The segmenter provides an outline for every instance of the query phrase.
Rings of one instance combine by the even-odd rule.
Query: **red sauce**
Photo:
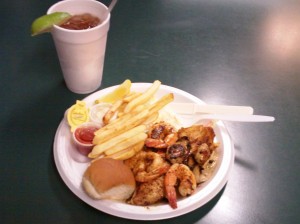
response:
[[[92,144],[95,134],[94,133],[99,129],[96,127],[80,127],[82,128],[77,128],[75,132],[75,138],[80,142],[84,144]]]
[[[75,30],[80,30],[89,29],[94,27],[100,24],[101,22],[99,18],[92,15],[88,13],[83,13],[85,14],[75,15],[71,17],[71,18],[61,25],[59,26],[66,29]]]

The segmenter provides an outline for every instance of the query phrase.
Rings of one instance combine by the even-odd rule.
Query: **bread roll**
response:
[[[132,171],[120,160],[116,160],[109,158],[103,158],[92,162],[85,172],[83,178],[82,184],[84,189],[91,198],[98,199],[104,199],[125,200],[129,198],[135,190],[136,184]]]

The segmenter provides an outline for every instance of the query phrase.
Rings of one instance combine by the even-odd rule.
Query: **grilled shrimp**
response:
[[[199,165],[194,166],[193,171],[194,174],[196,179],[197,184],[207,181],[212,175],[215,168],[217,164],[218,154],[217,155],[216,151],[212,151],[212,152],[208,160],[202,165],[197,164]]]
[[[152,127],[150,131],[148,133],[148,137],[145,141],[145,145],[148,147],[153,148],[166,148],[170,145],[176,142],[178,138],[177,135],[176,129],[171,125],[165,122],[161,121],[162,122],[155,123]]]
[[[137,187],[133,195],[129,201],[128,202],[129,204],[146,206],[149,205],[154,204],[158,202],[164,198],[164,177],[163,175],[161,176],[148,182],[140,183]]]
[[[135,177],[135,180],[139,182],[147,182],[152,180],[158,177],[167,172],[170,166],[160,155],[154,152],[152,152],[140,151],[139,153],[124,162],[127,166],[129,166],[133,173]]]
[[[191,152],[192,152],[196,151],[201,144],[206,143],[209,147],[213,145],[213,143],[215,135],[213,128],[209,126],[197,125],[192,126],[187,128],[181,128],[178,132],[178,137],[180,138],[184,138],[182,137],[188,138],[191,148]]]
[[[194,158],[198,164],[202,166],[203,165],[205,164],[208,159],[209,159],[211,155],[211,151],[209,147],[206,143],[201,144],[194,152],[193,151]]]
[[[196,181],[195,177],[193,173],[189,168],[189,167],[183,164],[179,164],[177,163],[172,165],[166,174],[164,183],[165,183],[166,196],[168,200],[170,205],[173,209],[177,208],[177,198],[176,191],[175,187],[177,186],[177,182],[179,181],[179,185],[178,190],[181,196],[185,196],[184,197],[193,193],[196,187]]]
[[[190,148],[188,140],[185,138],[181,138],[183,139],[180,139],[175,143],[169,146],[166,151],[166,159],[173,164],[178,163],[184,163],[186,162],[190,152]]]

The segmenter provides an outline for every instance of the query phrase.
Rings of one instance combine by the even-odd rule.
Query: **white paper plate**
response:
[[[134,206],[121,202],[109,200],[94,200],[87,196],[83,190],[81,184],[82,176],[88,165],[85,158],[78,153],[71,142],[71,135],[70,130],[64,118],[60,124],[55,135],[54,146],[54,157],[57,168],[61,177],[70,190],[82,200],[91,206],[103,212],[116,216],[129,219],[142,220],[156,220],[174,217],[182,215],[192,211],[202,206],[214,197],[223,187],[226,183],[234,160],[234,149],[229,135],[223,123],[218,121],[214,129],[217,139],[220,144],[218,149],[219,155],[219,160],[213,177],[204,184],[198,187],[194,194],[178,201],[178,209],[173,209],[167,204],[162,204],[151,206]],[[200,104],[205,104],[200,99],[186,92],[169,86],[162,85],[156,96],[159,97],[168,93],[174,93],[175,98],[175,102],[192,102]],[[112,91],[117,86],[113,86],[94,93],[84,99],[88,106],[91,106],[98,97]],[[132,83],[132,90],[142,92],[152,85],[152,83]],[[183,124],[185,124],[184,118],[179,117]]]

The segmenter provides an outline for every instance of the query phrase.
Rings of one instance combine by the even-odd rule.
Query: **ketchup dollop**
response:
[[[100,128],[88,126],[86,127],[81,127],[76,129],[75,132],[75,137],[80,143],[87,144],[92,144],[95,134],[94,133]]]

